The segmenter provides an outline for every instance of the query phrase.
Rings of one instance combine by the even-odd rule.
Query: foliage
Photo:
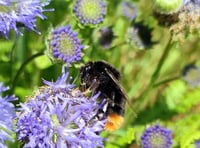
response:
[[[141,136],[146,127],[154,125],[158,123],[164,127],[172,131],[173,139],[172,147],[191,148],[195,148],[195,141],[200,140],[200,85],[192,86],[183,79],[183,71],[185,66],[191,64],[198,66],[200,62],[200,34],[199,30],[200,22],[200,14],[192,12],[192,9],[180,8],[179,12],[174,14],[158,14],[156,11],[152,1],[140,0],[127,0],[127,2],[134,4],[137,11],[137,16],[131,20],[122,12],[123,0],[105,1],[107,6],[107,11],[103,21],[99,24],[95,25],[85,25],[79,22],[72,10],[76,0],[52,0],[49,5],[45,6],[45,10],[52,9],[55,11],[43,12],[47,19],[43,19],[37,18],[36,24],[40,33],[25,29],[24,26],[20,26],[20,31],[24,35],[15,35],[15,31],[10,30],[8,40],[2,35],[0,39],[0,81],[11,88],[4,95],[10,95],[15,94],[19,99],[13,103],[17,109],[20,103],[27,101],[27,96],[29,96],[42,85],[42,79],[50,81],[55,81],[61,73],[63,63],[49,58],[49,52],[46,46],[51,38],[49,35],[53,29],[68,25],[77,33],[77,36],[84,47],[81,54],[81,60],[70,64],[69,72],[75,82],[77,78],[76,85],[80,85],[79,71],[81,66],[90,61],[105,60],[119,70],[121,74],[120,84],[127,94],[128,98],[125,115],[125,121],[122,127],[118,130],[114,132],[104,132],[101,134],[105,139],[104,144],[106,148],[132,148],[141,146]],[[111,27],[114,36],[109,47],[105,48],[99,42],[102,35],[100,30],[104,27]],[[140,24],[147,31],[139,33],[138,28],[134,30],[135,24]],[[190,13],[195,14],[196,19],[184,24],[192,16]],[[16,141],[14,147],[20,147],[20,143]],[[13,143],[8,142],[9,147],[13,147]],[[197,1],[196,7],[200,9],[200,5]],[[183,16],[186,16],[182,21]]]

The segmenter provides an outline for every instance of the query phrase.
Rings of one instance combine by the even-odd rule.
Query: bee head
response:
[[[81,83],[85,85],[87,89],[88,88],[92,85],[94,79],[93,70],[93,63],[92,62],[88,62],[87,64],[81,67],[80,72]]]

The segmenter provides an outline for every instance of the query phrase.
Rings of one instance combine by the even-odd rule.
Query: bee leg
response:
[[[81,85],[82,89],[81,91],[83,92],[83,95],[90,94],[90,93],[95,91],[99,86],[99,83],[95,78],[92,82],[92,83],[89,88],[86,89],[86,83],[84,83]],[[82,91],[83,90],[85,91]]]
[[[81,83],[80,87],[79,88],[81,92],[87,91],[86,90],[86,83]]]
[[[99,80],[98,82],[97,79],[94,79],[92,83],[89,88],[91,91],[95,91],[99,86],[100,82],[99,84]]]

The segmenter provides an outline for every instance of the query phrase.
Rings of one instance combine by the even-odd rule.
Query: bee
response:
[[[98,112],[103,112],[107,119],[107,123],[105,125],[105,130],[110,131],[114,131],[120,128],[124,121],[125,105],[127,98],[127,97],[121,86],[119,81],[120,79],[120,74],[118,70],[117,70],[112,66],[106,62],[104,61],[96,61],[94,62],[90,61],[83,66],[81,67],[80,72],[81,86],[92,91],[92,92],[96,93],[100,92],[100,101],[106,100],[107,106],[102,110]]]

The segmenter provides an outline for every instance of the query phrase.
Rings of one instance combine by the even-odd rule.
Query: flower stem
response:
[[[14,50],[16,47],[17,40],[15,39],[12,47],[10,51],[11,51],[10,54],[10,66],[11,64],[10,69],[10,78],[11,78],[12,78],[13,70],[13,62]],[[13,79],[10,79],[10,80],[9,84],[11,84],[12,80]]]
[[[156,83],[153,85],[154,88],[166,83],[176,80],[180,78],[180,76],[174,76],[176,77],[169,78]]]
[[[18,79],[20,75],[23,71],[26,65],[28,65],[31,61],[40,56],[44,55],[44,53],[42,52],[38,52],[40,53],[35,54],[30,57],[25,61],[24,62],[19,69],[16,74],[12,82],[12,85],[10,91],[13,93]]]
[[[149,101],[149,97],[147,97],[156,84],[155,83],[158,78],[160,74],[161,69],[168,55],[170,50],[173,45],[171,42],[172,38],[172,36],[170,36],[170,38],[168,42],[166,47],[165,47],[164,51],[156,68],[154,72],[151,77],[150,81],[146,88],[137,99],[138,100],[135,104],[135,108],[136,108],[138,112],[138,110],[142,110],[146,105]]]

